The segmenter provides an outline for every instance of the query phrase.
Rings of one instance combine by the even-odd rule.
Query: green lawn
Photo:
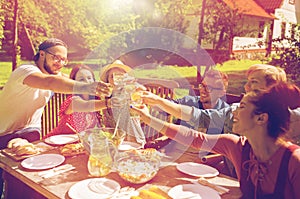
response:
[[[156,78],[169,79],[173,79],[185,82],[187,84],[192,81],[192,82],[196,81],[197,68],[195,66],[189,67],[167,66],[160,66],[155,69],[138,69],[134,70],[134,74],[136,77],[143,78],[147,77]],[[260,61],[244,60],[239,61],[237,60],[233,60],[224,63],[223,65],[217,65],[215,68],[226,73],[229,77],[229,85],[228,92],[230,93],[239,94],[244,91],[243,86],[246,80],[244,74],[247,69],[252,65],[257,63],[261,63]],[[0,89],[4,86],[11,73],[11,62],[0,62]],[[176,96],[181,97],[188,94],[188,90],[183,88],[176,91]],[[70,70],[69,68],[64,68],[62,71],[65,73],[69,74]],[[95,71],[96,77],[98,77],[99,71]],[[204,72],[204,67],[201,67],[201,71]],[[181,86],[185,87],[184,82]]]
[[[10,62],[0,62],[0,88],[2,88],[9,77],[11,73],[12,69],[12,66]]]

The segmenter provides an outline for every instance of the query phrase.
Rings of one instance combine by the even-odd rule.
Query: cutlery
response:
[[[226,188],[222,186],[211,183],[209,181],[202,177],[201,177],[197,179],[183,178],[176,178],[176,179],[188,181],[193,183],[197,183],[211,188],[218,192],[220,196],[221,195],[222,195],[229,192],[229,189]]]
[[[54,168],[51,169],[46,171],[42,171],[37,174],[43,178],[49,178],[59,174],[61,174],[65,172],[70,171],[76,168],[70,164],[65,164],[67,165],[64,165]]]
[[[226,188],[215,184],[211,183],[207,180],[205,178],[201,177],[202,178],[199,178],[196,182],[205,186],[207,186],[215,190],[221,195],[229,192],[229,189]]]

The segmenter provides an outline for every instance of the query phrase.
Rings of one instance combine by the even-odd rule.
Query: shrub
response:
[[[280,39],[274,39],[273,42],[273,47],[276,51],[276,55],[273,55],[269,64],[281,67],[284,69],[287,74],[288,78],[299,86],[300,86],[300,42],[298,37],[298,39],[294,38],[287,38],[283,39],[279,38]]]

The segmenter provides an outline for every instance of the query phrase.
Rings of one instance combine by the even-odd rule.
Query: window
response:
[[[258,38],[262,38],[264,35],[263,36],[265,23],[264,21],[260,21],[259,24],[258,37]]]

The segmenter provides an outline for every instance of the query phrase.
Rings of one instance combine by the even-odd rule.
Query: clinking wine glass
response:
[[[136,91],[132,93],[131,96],[130,104],[133,106],[137,106],[137,107],[142,105],[142,101],[141,94],[143,94],[139,91]],[[131,117],[135,117],[139,118],[139,116],[130,112]]]

